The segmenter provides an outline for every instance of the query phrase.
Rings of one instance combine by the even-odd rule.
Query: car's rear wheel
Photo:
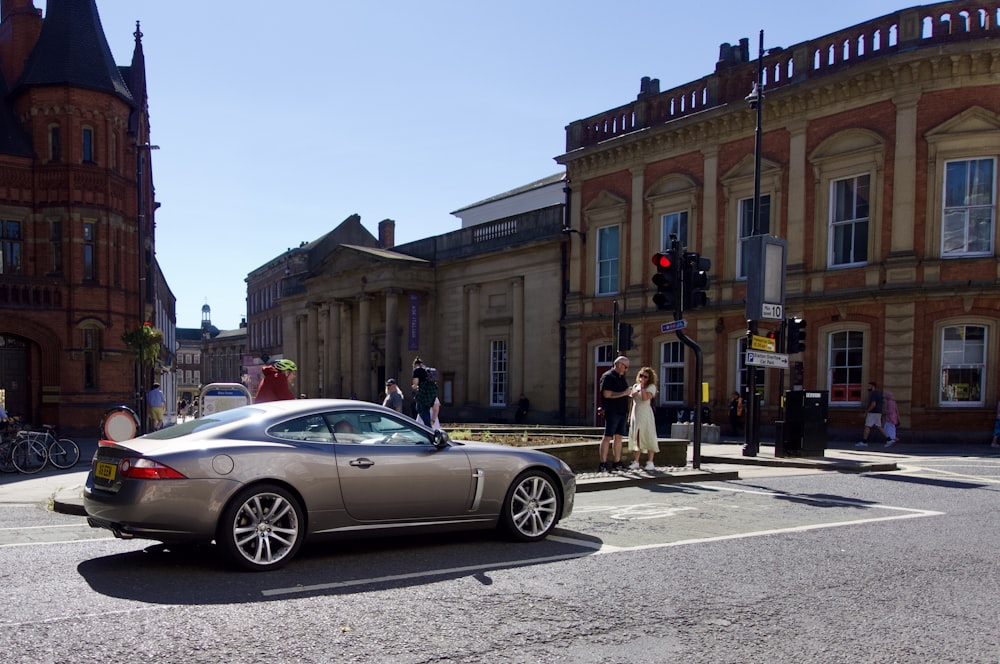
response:
[[[518,541],[534,541],[546,538],[559,520],[561,498],[559,491],[552,477],[540,470],[529,470],[518,476],[509,489],[504,502],[501,522],[508,535]]]
[[[217,532],[217,542],[231,560],[244,569],[255,571],[276,569],[288,563],[299,549],[304,536],[302,510],[297,499],[286,490],[276,485],[258,485],[246,489],[237,495],[224,512]]]

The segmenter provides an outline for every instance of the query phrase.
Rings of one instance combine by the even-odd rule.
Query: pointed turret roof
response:
[[[38,40],[25,66],[24,72],[14,88],[53,85],[80,87],[115,94],[131,105],[134,99],[113,58],[102,27],[95,0],[48,0],[46,4],[47,11]]]

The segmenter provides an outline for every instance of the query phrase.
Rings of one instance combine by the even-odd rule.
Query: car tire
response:
[[[529,470],[518,476],[509,488],[503,504],[501,519],[501,525],[509,537],[517,541],[528,542],[541,540],[548,536],[558,522],[561,511],[561,493],[552,477],[541,470]]]
[[[248,571],[264,571],[277,569],[290,562],[300,548],[304,534],[303,512],[298,500],[287,490],[276,485],[262,484],[249,487],[237,494],[224,511],[220,521],[216,540],[230,560],[238,566]]]

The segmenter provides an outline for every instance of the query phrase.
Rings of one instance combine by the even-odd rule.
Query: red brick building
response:
[[[123,332],[145,321],[168,328],[168,349],[172,341],[174,304],[155,261],[154,214],[156,207],[149,156],[149,130],[141,33],[137,26],[131,64],[123,67],[115,65],[93,0],[48,0],[45,18],[30,0],[1,0],[0,5],[0,65],[2,93],[0,104],[0,387],[7,409],[34,424],[53,423],[67,433],[96,435],[104,410],[119,403],[136,403],[136,388],[160,379],[160,373],[137,377],[133,357],[120,338]]]
[[[761,123],[759,232],[787,239],[786,314],[806,320],[805,353],[793,355],[805,388],[829,391],[831,427],[860,433],[866,382],[874,380],[898,400],[906,438],[925,431],[950,432],[967,440],[988,440],[1000,391],[1000,274],[997,206],[1000,148],[1000,3],[944,2],[902,10],[786,48],[770,48],[762,59],[764,100]],[[594,411],[595,378],[611,363],[614,308],[635,329],[631,366],[652,365],[660,375],[659,407],[691,406],[698,398],[693,358],[672,332],[659,331],[672,318],[652,305],[652,255],[666,248],[672,232],[684,246],[712,260],[709,306],[687,313],[688,333],[705,351],[705,376],[716,421],[725,421],[728,395],[747,386],[746,283],[753,266],[746,248],[754,206],[756,113],[745,100],[757,77],[758,64],[746,39],[737,46],[723,45],[713,74],[662,92],[657,81],[644,78],[636,100],[568,125],[565,164],[571,189],[569,224],[582,233],[573,241],[566,314],[568,383],[582,385],[573,410],[584,415]],[[778,417],[780,375],[776,369],[757,369],[765,423]],[[778,320],[761,322],[762,329],[779,327]],[[786,390],[795,371],[784,374]]]

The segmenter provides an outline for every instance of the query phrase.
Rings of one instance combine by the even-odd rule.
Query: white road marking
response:
[[[820,523],[668,542],[630,546],[616,546],[597,541],[561,536],[549,536],[548,540],[579,547],[586,550],[576,553],[457,567],[343,581],[261,590],[263,596],[277,596],[320,591],[341,589],[365,585],[443,576],[564,561],[595,555],[648,550],[766,536],[905,519],[938,516],[946,514],[938,511],[872,504],[855,501],[794,495],[796,499],[828,504],[832,503],[841,505],[893,511],[898,513],[892,515],[828,523]],[[573,513],[625,512],[629,509],[613,506],[576,506]],[[717,490],[773,497],[784,497],[788,494],[730,487],[712,487]],[[665,517],[667,511],[662,509],[657,517],[642,513],[650,505],[638,505],[639,519]],[[675,513],[696,508],[675,508]]]

